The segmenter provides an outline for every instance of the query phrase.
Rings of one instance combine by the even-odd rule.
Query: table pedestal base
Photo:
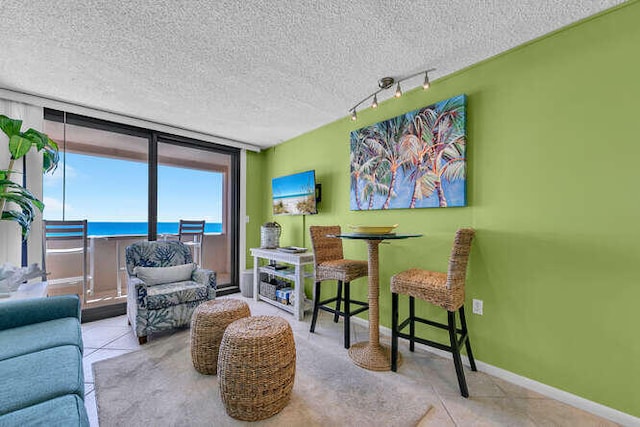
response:
[[[391,368],[391,351],[390,347],[382,344],[374,345],[369,342],[358,342],[360,343],[352,344],[348,351],[349,356],[356,365],[369,370],[378,371],[389,371]],[[400,366],[402,359],[401,355],[398,351],[398,361],[397,365]]]

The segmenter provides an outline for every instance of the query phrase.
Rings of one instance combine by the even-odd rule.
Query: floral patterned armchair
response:
[[[141,344],[145,343],[150,333],[189,325],[194,310],[200,303],[216,298],[216,272],[199,268],[193,262],[191,253],[188,247],[179,241],[141,241],[126,247],[126,266],[128,274],[127,313],[129,322]]]

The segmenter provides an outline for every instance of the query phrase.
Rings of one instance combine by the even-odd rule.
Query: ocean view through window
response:
[[[63,155],[60,167],[51,175],[45,175],[43,188],[45,208],[43,217],[48,220],[73,219],[88,219],[88,236],[146,235],[148,231],[147,214],[147,166],[145,162],[109,158],[68,152]],[[178,233],[179,219],[205,219],[205,233],[219,233],[223,232],[222,217],[222,187],[223,177],[221,173],[168,166],[158,166],[158,199],[159,213],[157,227],[157,235]]]
[[[50,286],[49,295],[76,294],[82,297],[82,309],[123,303],[129,293],[126,265],[126,248],[133,243],[143,240],[180,240],[188,245],[194,259],[201,267],[216,272],[218,290],[232,292],[238,289],[237,255],[239,156],[237,151],[194,140],[52,110],[45,110],[45,131],[60,146],[60,162],[54,174],[44,176],[43,183],[44,220],[87,221],[87,254],[85,262],[88,278],[63,286]],[[62,277],[77,277],[83,264],[83,256],[46,252],[47,281],[54,282]],[[199,238],[179,234],[179,221],[204,221],[204,235],[193,245]],[[68,252],[73,242],[65,241],[54,247],[59,253]]]
[[[158,185],[157,198],[158,212],[157,235],[178,233],[178,224],[180,220],[205,220],[205,233],[223,233],[223,183],[224,175],[218,171],[204,170],[195,167],[205,167],[183,160],[177,163],[174,159],[172,164],[159,164],[157,176]],[[159,143],[159,161],[165,160],[161,155],[166,149],[167,145]]]
[[[53,175],[45,176],[43,186],[43,197],[45,205],[43,217],[48,220],[88,220],[88,235],[101,235],[134,234],[123,232],[128,230],[138,235],[147,235],[147,167],[146,162],[67,152],[61,156],[61,163]]]
[[[88,235],[93,236],[133,235],[142,235],[146,234],[148,226],[147,222],[96,222],[90,221],[88,224]],[[163,222],[157,224],[158,234],[178,234],[178,222]],[[222,223],[205,223],[205,233],[222,233]]]

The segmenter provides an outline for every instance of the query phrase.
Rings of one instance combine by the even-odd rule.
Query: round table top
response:
[[[351,233],[350,233],[343,233],[333,236],[339,238],[351,239],[372,240],[380,240],[403,239],[417,237],[422,237],[422,234],[400,234],[396,233],[378,234]]]

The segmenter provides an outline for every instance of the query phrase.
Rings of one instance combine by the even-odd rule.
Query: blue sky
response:
[[[147,222],[148,190],[147,163],[68,153],[66,159],[62,159],[54,175],[45,175],[43,188],[45,208],[44,219],[62,219],[62,177],[66,162],[66,181],[65,219],[86,219],[90,221]],[[223,177],[221,173],[168,166],[158,166],[158,222],[176,222],[180,219],[204,219],[208,222],[221,222],[222,208],[222,187]]]
[[[292,195],[308,194],[306,192],[315,192],[314,171],[308,171],[297,174],[274,178],[272,180],[272,189],[274,198]]]

